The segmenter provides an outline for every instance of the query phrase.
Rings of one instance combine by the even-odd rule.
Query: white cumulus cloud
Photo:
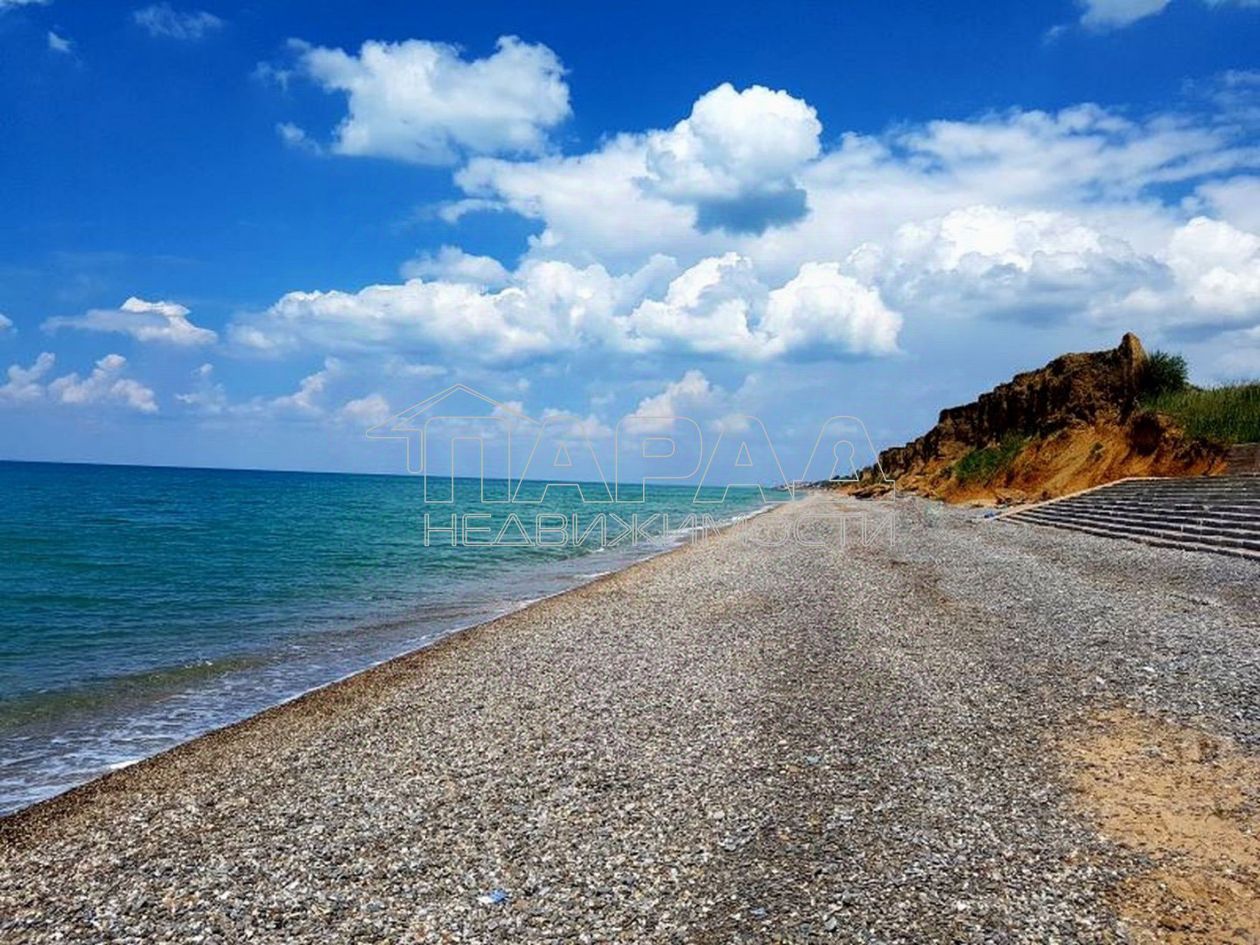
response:
[[[126,358],[117,354],[109,354],[97,361],[93,371],[84,379],[75,372],[55,379],[47,385],[47,395],[54,402],[69,405],[116,404],[144,413],[156,413],[158,409],[154,391],[133,379],[122,376],[127,363]]]
[[[1121,299],[1096,306],[1095,315],[1100,318],[1125,323],[1139,322],[1164,326],[1202,326],[1235,329],[1260,326],[1260,235],[1240,230],[1223,221],[1197,217],[1173,231],[1161,260],[1170,276],[1162,282],[1140,286]]]
[[[28,369],[16,364],[10,366],[7,370],[7,382],[0,386],[0,403],[27,403],[42,399],[44,395],[43,377],[49,373],[55,364],[55,356],[48,352],[42,352]]]
[[[192,373],[192,389],[176,395],[175,400],[194,413],[207,418],[227,417],[251,422],[282,421],[327,421],[355,426],[369,427],[384,421],[392,412],[384,395],[372,393],[345,401],[338,407],[338,390],[351,381],[355,372],[352,368],[337,358],[327,357],[321,367],[301,378],[292,392],[275,396],[258,395],[244,400],[233,400],[216,377],[212,364],[203,364]]]
[[[369,428],[383,423],[393,412],[387,399],[379,393],[374,393],[346,402],[339,410],[338,417],[345,422],[358,427]]]
[[[1170,240],[1168,263],[1187,299],[1197,308],[1206,313],[1234,321],[1260,317],[1260,236],[1240,230],[1224,222],[1198,217],[1177,230]]]
[[[680,203],[682,188],[668,196],[650,184],[649,142],[657,133],[619,135],[589,153],[527,161],[478,158],[455,176],[467,199],[448,208],[449,215],[495,209],[542,222],[542,232],[531,239],[529,256],[599,263],[625,271],[640,266],[650,254],[665,254],[688,263],[734,250],[755,260],[759,269],[785,278],[826,247],[829,258],[841,258],[865,241],[885,239],[899,226],[981,204],[1017,211],[1044,210],[1110,217],[1106,222],[1132,241],[1140,235],[1157,244],[1172,215],[1149,191],[1163,185],[1198,182],[1260,166],[1260,155],[1242,123],[1164,114],[1137,120],[1091,104],[1050,112],[1014,110],[963,121],[937,121],[895,128],[882,135],[842,135],[838,146],[799,166],[792,178],[804,193],[809,214],[794,220],[760,217],[764,230],[705,229],[696,206]],[[767,192],[785,186],[782,172],[768,179]]]
[[[656,257],[632,274],[615,277],[600,265],[581,267],[558,261],[528,261],[512,274],[506,287],[493,289],[469,282],[410,280],[404,284],[370,286],[357,292],[291,292],[259,316],[233,325],[232,338],[246,348],[277,353],[307,349],[394,353],[401,349],[443,352],[492,364],[553,359],[575,351],[624,353],[701,354],[740,360],[759,360],[815,354],[881,355],[894,353],[901,317],[883,305],[877,290],[839,273],[834,264],[802,267],[792,280],[772,291],[758,279],[752,261],[735,253],[703,259],[670,280],[657,297],[657,288],[676,268],[672,260]]]
[[[693,369],[687,371],[676,381],[668,382],[659,393],[641,399],[637,406],[625,419],[626,429],[635,432],[667,432],[673,428],[672,418],[682,418],[694,420],[699,424],[701,418],[723,405],[727,396],[726,392],[712,384],[702,371]]]
[[[813,107],[786,92],[755,86],[738,92],[727,82],[702,96],[693,106],[691,114],[668,131],[654,132],[647,135],[645,188],[671,201],[696,207],[699,228],[762,232],[770,225],[791,222],[805,214],[805,194],[795,181],[799,171],[819,154],[821,126]]]
[[[1210,99],[1209,111],[1170,111],[1142,116],[1084,103],[1054,112],[1011,110],[966,119],[899,125],[877,134],[841,134],[825,149],[814,109],[788,92],[723,85],[701,97],[682,119],[659,130],[614,134],[588,152],[525,158],[474,157],[454,177],[465,198],[444,208],[449,220],[488,210],[516,214],[541,224],[515,269],[448,244],[402,264],[404,282],[347,290],[289,292],[264,311],[237,318],[229,331],[234,344],[264,352],[379,356],[428,365],[501,367],[545,360],[549,370],[581,372],[616,354],[654,368],[673,358],[704,358],[744,364],[896,355],[908,336],[928,334],[944,318],[961,331],[967,319],[1017,319],[1052,325],[1075,322],[1096,333],[1102,323],[1135,330],[1195,329],[1203,340],[1260,323],[1252,301],[1254,220],[1260,211],[1255,183],[1260,157],[1252,128],[1260,112]],[[768,195],[800,192],[803,217],[763,215],[748,227],[702,219],[706,205],[760,212]]]
[[[886,355],[898,351],[898,334],[902,325],[902,316],[885,305],[878,291],[842,273],[838,263],[809,262],[804,264],[795,278],[769,294],[765,314],[759,326],[768,341],[769,353],[788,352],[821,354]]]
[[[879,286],[890,303],[902,309],[944,317],[1008,316],[1030,320],[1077,315],[1108,298],[1115,299],[1147,281],[1164,278],[1159,261],[1139,255],[1125,240],[1107,236],[1070,215],[1047,211],[1014,212],[991,206],[980,205],[956,210],[937,218],[902,225],[887,241],[860,245],[847,259],[848,270]]]
[[[637,434],[654,434],[683,433],[687,424],[678,421],[693,421],[702,431],[709,430],[718,434],[743,432],[751,428],[750,422],[756,420],[739,410],[742,391],[733,393],[714,383],[699,369],[689,369],[677,381],[667,381],[659,392],[642,398],[634,409],[625,416],[620,429]]]
[[[94,309],[81,316],[49,318],[43,325],[46,330],[55,331],[62,328],[127,334],[142,342],[155,342],[179,346],[196,346],[214,343],[218,338],[216,332],[195,325],[189,319],[190,310],[179,304],[167,301],[150,302],[131,296],[118,309]]]
[[[342,373],[343,365],[337,358],[326,358],[321,369],[303,378],[294,393],[277,397],[266,404],[269,411],[312,416],[320,415],[325,411],[324,398],[332,381]]]
[[[658,251],[674,255],[679,244],[696,245],[696,209],[667,200],[642,185],[648,176],[644,137],[636,135],[619,135],[593,153],[528,161],[476,158],[455,175],[456,183],[467,195],[465,200],[445,208],[448,219],[464,212],[493,210],[508,211],[545,223],[542,234],[530,241],[537,255],[562,258],[572,261],[632,265]],[[714,235],[713,249],[718,250],[718,234]]]
[[[471,356],[490,361],[545,354],[554,349],[555,327],[537,323],[520,287],[489,293],[466,283],[431,282],[415,279],[402,284],[369,286],[357,292],[323,291],[288,293],[256,320],[235,325],[232,338],[247,348],[280,353],[309,347],[349,351],[444,350],[466,351]]]
[[[593,413],[584,416],[565,409],[548,407],[543,410],[540,419],[557,436],[562,438],[598,440],[606,439],[612,435],[613,430]]]
[[[444,280],[451,282],[463,282],[489,287],[497,287],[507,284],[511,276],[500,262],[492,257],[468,254],[456,247],[443,245],[437,254],[423,253],[400,266],[400,273],[404,279],[424,278]]]
[[[627,347],[634,349],[681,351],[755,361],[791,356],[848,355],[888,355],[896,352],[901,316],[884,305],[878,291],[840,273],[838,263],[806,262],[792,279],[772,291],[758,279],[751,260],[733,252],[700,261],[671,282],[663,298],[643,301],[628,318]]]
[[[676,259],[684,270],[734,254],[747,262],[760,287],[782,286],[815,263],[878,293],[882,306],[904,318],[1002,316],[1041,320],[1084,317],[1144,289],[1163,298],[1176,277],[1169,257],[1171,235],[1193,215],[1221,215],[1239,231],[1259,232],[1260,203],[1254,173],[1260,162],[1251,127],[1257,112],[1234,103],[1219,114],[1161,113],[1137,117],[1086,103],[1053,112],[1012,110],[973,118],[898,126],[878,135],[841,134],[838,145],[811,158],[811,133],[774,136],[797,144],[769,150],[782,161],[754,159],[769,187],[797,186],[805,192],[809,214],[788,224],[741,232],[701,227],[695,207],[679,201],[720,190],[683,187],[683,181],[726,180],[730,193],[750,192],[758,175],[707,175],[714,160],[677,160],[667,188],[653,164],[653,141],[695,137],[691,117],[670,131],[618,135],[587,154],[529,160],[475,159],[455,178],[475,211],[492,207],[542,222],[524,260],[595,261],[613,271],[633,271],[654,253]],[[672,335],[681,350],[751,348],[756,340],[759,288],[732,289],[733,271],[697,305],[676,306],[659,294],[648,294],[639,319],[643,337]],[[1210,328],[1220,318],[1193,304],[1184,316]],[[1160,195],[1171,185],[1193,191],[1187,202],[1171,203]],[[783,104],[787,114],[813,115],[799,99]],[[735,106],[732,88],[715,99]],[[1216,267],[1242,266],[1238,258]],[[710,333],[720,323],[732,331]],[[1185,238],[1205,239],[1204,230]]]
[[[465,154],[541,153],[547,146],[547,132],[570,115],[569,94],[560,60],[548,47],[509,36],[499,38],[495,52],[482,59],[465,60],[456,46],[413,39],[397,43],[366,41],[357,54],[294,41],[298,71],[328,91],[346,94],[348,112],[336,130],[331,150],[344,155],[374,156],[432,165],[454,164]]]
[[[753,329],[754,313],[764,302],[766,291],[758,280],[748,259],[734,252],[702,260],[672,280],[662,298],[645,300],[630,314],[629,325],[634,338],[641,347],[654,348],[661,347],[704,354],[724,354],[751,358],[759,356],[762,342]]]
[[[86,378],[72,372],[44,383],[44,378],[52,371],[56,359],[52,353],[44,351],[28,369],[14,364],[7,369],[8,380],[0,389],[0,403],[29,405],[38,402],[75,406],[102,405],[120,406],[146,414],[158,413],[155,391],[125,375],[127,359],[117,354],[109,354],[97,361],[92,372]]]

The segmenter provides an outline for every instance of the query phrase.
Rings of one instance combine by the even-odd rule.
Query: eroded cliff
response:
[[[1167,419],[1141,409],[1139,401],[1147,356],[1138,337],[1130,333],[1113,350],[1062,355],[1039,369],[1020,374],[969,404],[943,410],[935,427],[911,443],[881,452],[878,469],[867,470],[860,491],[879,489],[881,477],[894,479],[899,488],[954,501],[1009,502],[1049,498],[1132,475],[1191,475],[1220,472],[1225,465],[1223,448],[1187,438]]]

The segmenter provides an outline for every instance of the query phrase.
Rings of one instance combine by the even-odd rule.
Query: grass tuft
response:
[[[1184,390],[1164,393],[1144,398],[1143,406],[1173,418],[1191,438],[1210,440],[1225,444],[1260,442],[1260,383],[1242,383],[1206,389],[1189,388]]]
[[[1012,434],[1007,436],[997,445],[974,450],[963,457],[952,466],[952,473],[962,483],[968,483],[992,480],[994,476],[1008,468],[1023,449],[1028,441],[1028,437]]]

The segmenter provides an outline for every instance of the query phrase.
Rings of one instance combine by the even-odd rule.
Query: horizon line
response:
[[[418,473],[358,472],[350,471],[248,467],[208,466],[150,463],[107,462],[76,460],[11,459],[0,457],[0,464],[27,465],[46,465],[108,468],[174,470],[208,472],[261,473],[279,475],[311,475],[422,480],[428,474]],[[485,476],[481,481],[503,481],[521,483],[550,483],[563,485],[644,486],[643,481],[569,480],[547,479],[522,479],[504,476]],[[697,489],[701,488],[718,489],[778,489],[784,486],[801,487],[799,479],[779,483],[735,484],[702,486],[698,483],[650,481],[652,486]],[[478,481],[478,477],[441,475],[441,479],[451,479],[467,481]]]

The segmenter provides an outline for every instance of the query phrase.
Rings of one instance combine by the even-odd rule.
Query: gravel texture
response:
[[[1253,746],[1260,744],[1260,568],[1253,563],[977,518],[980,513],[899,499],[895,543],[884,524],[863,544],[853,515],[883,516],[891,506],[822,494],[473,630],[0,822],[0,940],[43,942],[601,942],[1060,942],[1121,940],[1106,899],[1130,864],[1075,813],[1053,742],[1096,709],[1119,704],[1190,720]],[[836,515],[849,511],[843,544]]]

